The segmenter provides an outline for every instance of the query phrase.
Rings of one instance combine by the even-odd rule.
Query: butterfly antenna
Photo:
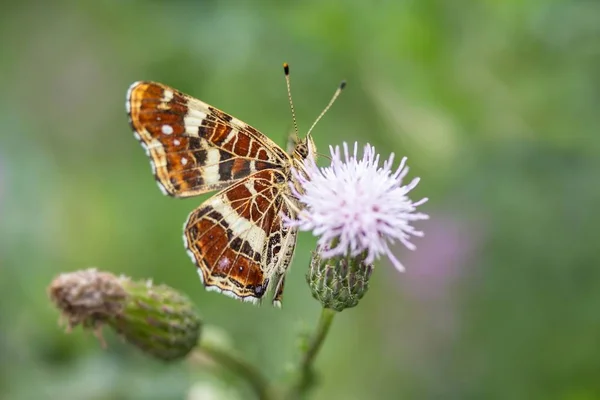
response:
[[[296,139],[298,139],[298,128],[294,107],[291,92],[291,87],[289,73],[289,66],[288,62],[283,64],[285,76],[287,88],[289,102],[291,110],[293,120],[295,135]]]
[[[345,87],[346,85],[346,81],[342,81],[328,104],[325,108],[317,118],[310,128],[307,134],[307,136],[309,136],[313,129],[320,120],[331,107],[335,101],[339,96]]]

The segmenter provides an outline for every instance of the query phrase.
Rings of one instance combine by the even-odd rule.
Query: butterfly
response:
[[[192,211],[184,225],[184,244],[207,291],[216,291],[240,300],[258,303],[268,290],[273,293],[272,304],[280,308],[286,273],[292,259],[296,243],[297,229],[285,226],[285,218],[293,219],[302,208],[289,185],[298,186],[293,169],[303,174],[306,157],[315,157],[316,147],[309,130],[304,140],[295,140],[288,153],[261,132],[236,118],[208,104],[161,83],[143,81],[132,84],[127,92],[126,107],[131,128],[149,157],[155,178],[162,193],[173,197],[184,198],[219,190],[216,194]],[[289,67],[284,64],[289,95]],[[336,95],[321,115],[322,116],[335,99]]]

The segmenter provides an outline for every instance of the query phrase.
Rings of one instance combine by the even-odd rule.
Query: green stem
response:
[[[307,347],[303,353],[299,367],[297,382],[292,387],[291,398],[302,398],[315,383],[313,365],[316,357],[328,333],[336,311],[324,307],[321,312],[316,330],[311,337]]]
[[[270,384],[268,381],[255,366],[249,363],[237,355],[225,349],[205,343],[201,343],[200,351],[218,363],[231,370],[234,374],[243,378],[248,382],[260,400],[274,400],[274,396],[270,388]]]
[[[306,371],[311,369],[315,358],[323,343],[325,338],[327,335],[336,312],[333,309],[323,308],[321,312],[317,328],[309,343],[308,347],[302,358],[301,365],[301,370]]]

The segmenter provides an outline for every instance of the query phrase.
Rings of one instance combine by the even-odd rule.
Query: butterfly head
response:
[[[294,148],[293,153],[293,158],[302,162],[310,156],[315,158],[316,150],[316,146],[313,139],[311,135],[307,135],[304,139],[299,141]]]
[[[317,154],[316,150],[316,146],[312,137],[309,133],[305,138],[299,141],[294,148],[292,155],[292,165],[299,175],[308,178],[309,174],[307,169],[316,162],[316,158]],[[292,175],[292,181],[296,189],[300,193],[304,192],[302,186],[296,176]],[[310,163],[306,163],[307,159]]]

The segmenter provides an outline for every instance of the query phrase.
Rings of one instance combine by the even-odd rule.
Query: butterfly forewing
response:
[[[201,101],[162,84],[151,82],[136,82],[129,88],[127,99],[127,107],[132,128],[149,155],[155,176],[161,190],[169,195],[177,197],[187,197],[224,188],[256,171],[273,168],[277,169],[285,166],[289,158],[275,143],[252,127],[233,117]]]

